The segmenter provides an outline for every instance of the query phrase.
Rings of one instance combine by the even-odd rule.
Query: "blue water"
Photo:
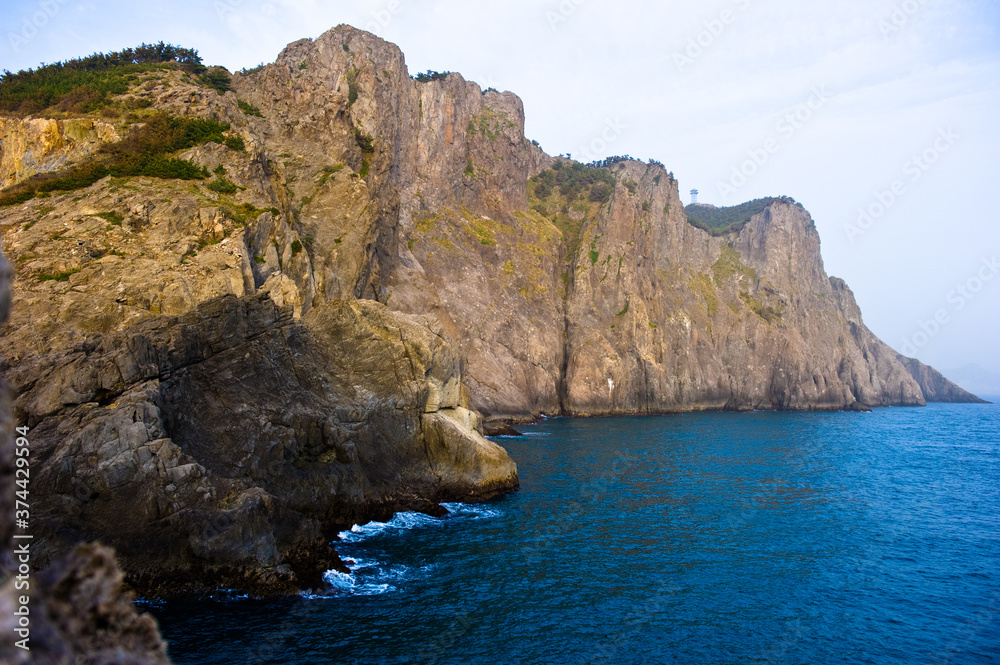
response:
[[[553,419],[526,428],[526,437],[500,439],[518,463],[522,490],[500,502],[479,506],[450,505],[454,513],[443,521],[409,513],[345,533],[337,549],[352,562],[352,575],[331,575],[325,596],[265,602],[246,600],[175,602],[153,607],[177,664],[240,663],[432,663],[448,664],[609,663],[1000,663],[1000,405],[932,405],[926,408],[880,409],[870,414],[826,413],[694,414],[668,417],[579,420]]]

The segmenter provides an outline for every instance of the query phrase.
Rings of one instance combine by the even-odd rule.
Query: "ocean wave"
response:
[[[397,589],[391,585],[377,580],[361,578],[353,572],[349,573],[333,570],[324,573],[323,579],[329,585],[329,589],[323,593],[303,593],[302,597],[314,600],[336,598],[346,595],[357,596],[369,596],[380,595]]]
[[[350,543],[357,543],[387,533],[398,531],[404,531],[440,523],[440,519],[420,513],[412,512],[397,513],[389,522],[378,522],[374,521],[363,525],[354,525],[350,530],[341,532],[339,536],[342,541]]]
[[[398,585],[416,576],[430,572],[434,566],[423,566],[414,570],[402,565],[384,565],[375,561],[350,558],[345,560],[351,572],[332,570],[326,572],[323,578],[330,587],[325,593],[317,594],[304,593],[303,597],[310,599],[322,599],[347,595],[358,596],[374,596],[398,590]]]
[[[336,544],[350,572],[331,570],[324,573],[324,579],[330,587],[323,593],[303,593],[302,597],[309,599],[323,599],[347,596],[375,596],[396,591],[403,583],[418,577],[427,575],[436,568],[436,563],[413,568],[397,564],[385,563],[373,558],[368,544],[375,539],[392,536],[418,529],[444,526],[455,521],[491,519],[501,515],[502,511],[494,505],[472,504],[456,502],[440,504],[450,512],[445,518],[438,518],[415,512],[398,513],[388,522],[370,522],[339,533],[340,541]]]
[[[499,517],[503,512],[497,507],[484,504],[446,503],[440,504],[449,511],[448,519],[452,519],[469,518],[474,520],[494,518]]]

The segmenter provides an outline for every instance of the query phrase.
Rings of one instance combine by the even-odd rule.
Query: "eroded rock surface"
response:
[[[301,322],[267,296],[226,296],[208,301],[182,317],[161,317],[10,369],[7,374],[17,393],[15,417],[33,428],[37,482],[49,489],[37,498],[40,561],[97,536],[116,549],[134,587],[152,594],[220,584],[272,594],[321,585],[321,574],[338,563],[328,544],[339,528],[404,509],[430,509],[435,501],[488,499],[517,488],[516,466],[501,448],[480,436],[476,416],[464,407],[459,359],[423,319],[393,313],[375,302],[335,300],[313,308]]]
[[[439,513],[436,501],[489,499],[517,488],[516,465],[480,431],[544,414],[605,415],[712,409],[863,409],[886,405],[923,405],[927,399],[973,399],[928,368],[899,356],[867,330],[849,288],[824,270],[816,228],[808,213],[790,199],[780,198],[737,230],[715,237],[687,223],[674,177],[659,164],[623,160],[600,168],[602,184],[582,197],[539,187],[538,176],[580,166],[548,155],[524,137],[524,109],[516,94],[486,90],[454,73],[413,80],[397,47],[347,25],[289,45],[273,63],[233,78],[231,91],[221,95],[179,70],[144,73],[124,98],[137,108],[227,122],[226,144],[207,143],[176,154],[213,174],[209,179],[106,178],[80,191],[58,192],[0,209],[3,248],[14,261],[16,307],[0,338],[3,373],[15,393],[15,418],[32,426],[45,493],[38,502],[42,560],[55,560],[81,541],[99,537],[118,551],[130,584],[148,594],[222,585],[275,594],[319,585],[322,571],[339,563],[328,543],[342,526],[409,508]],[[130,130],[127,119],[3,119],[0,171],[6,185],[71,164]]]
[[[14,540],[15,460],[15,422],[12,416],[10,387],[0,376],[0,486],[4,490],[0,496],[0,631],[5,637],[0,643],[0,661],[13,665],[33,663],[52,665],[131,663],[137,665],[158,665],[170,663],[153,617],[138,614],[132,603],[132,596],[122,589],[122,574],[111,550],[98,544],[77,546],[43,570],[35,557],[37,540]],[[10,302],[9,293],[10,267],[0,253],[0,323],[6,319]],[[43,485],[30,483],[28,497],[44,496],[38,489]],[[20,567],[24,556],[29,559],[29,570],[26,574]],[[29,445],[31,462],[35,462],[35,447]],[[27,629],[20,623],[23,616],[28,620]]]

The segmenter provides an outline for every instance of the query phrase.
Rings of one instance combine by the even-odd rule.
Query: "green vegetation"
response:
[[[109,175],[120,178],[135,176],[144,176],[168,179],[203,179],[208,177],[208,171],[190,162],[167,156],[172,153],[212,141],[222,143],[227,141],[223,133],[229,130],[229,125],[202,118],[182,118],[159,113],[149,117],[146,123],[135,127],[126,138],[116,143],[104,146],[94,155],[79,164],[59,172],[35,176],[0,192],[0,205],[9,205],[26,201],[40,192],[67,191],[86,187]]]
[[[431,81],[442,80],[452,73],[451,71],[440,72],[429,70],[424,73],[418,73],[414,78],[420,82],[427,82]]]
[[[214,180],[207,184],[206,187],[211,190],[221,194],[233,194],[238,191],[239,187],[226,178],[220,175]]]
[[[146,44],[109,53],[96,53],[86,57],[59,62],[13,73],[6,71],[0,79],[0,112],[21,115],[37,114],[47,111],[70,113],[89,113],[100,109],[106,105],[110,96],[126,93],[141,73],[181,66],[190,71],[196,72],[205,70],[197,51],[161,42],[157,44]]]
[[[46,273],[40,274],[37,278],[39,282],[53,281],[60,282],[67,281],[71,275],[79,273],[81,269],[72,269],[72,270],[51,274]]]
[[[306,61],[302,61],[299,65],[299,70],[306,70],[308,66]]]
[[[747,291],[741,291],[739,295],[742,301],[759,317],[769,324],[781,320],[783,315],[784,308],[779,305],[778,307],[767,306],[758,298],[754,296]]]
[[[263,116],[259,108],[247,102],[238,99],[237,104],[239,108],[244,114],[256,117],[263,117]]]
[[[464,171],[464,175],[468,177],[472,177],[472,178],[476,177],[476,173],[471,157],[467,157],[467,165]]]
[[[261,62],[256,66],[252,68],[242,68],[239,73],[242,76],[247,76],[252,75],[262,70],[266,67],[265,63]]]
[[[224,137],[223,143],[230,149],[234,151],[241,152],[245,152],[245,143],[243,138],[237,135],[237,136]]]
[[[754,215],[759,214],[778,198],[769,197],[757,199],[734,206],[718,208],[701,204],[685,206],[685,210],[690,224],[707,232],[714,236],[721,236],[730,233],[738,233]]]
[[[715,277],[715,282],[720,285],[726,280],[735,275],[740,275],[746,277],[754,282],[757,280],[757,274],[755,270],[743,264],[739,252],[733,248],[727,245],[722,245],[720,257],[712,267],[712,270]]]
[[[117,212],[112,211],[108,212],[97,213],[95,216],[103,219],[114,226],[122,226],[124,219],[123,215]]]
[[[470,223],[474,234],[482,245],[496,245],[495,235],[493,230],[486,224],[484,224],[484,220],[471,220],[467,219]]]
[[[701,295],[705,301],[706,307],[706,312],[709,317],[714,317],[718,310],[719,303],[716,289],[711,277],[707,274],[703,273],[699,273],[689,281],[689,286],[692,290]]]
[[[291,247],[293,256],[301,252],[303,248],[302,243],[297,239],[291,243]]]
[[[611,200],[616,182],[615,176],[608,169],[589,167],[572,161],[558,160],[549,168],[529,180],[529,204],[532,211],[543,217],[560,231],[565,245],[565,257],[577,257],[583,241],[582,230],[588,221],[596,218],[602,208]],[[595,244],[591,243],[590,266],[595,265],[598,258]],[[585,261],[583,268],[588,267]]]
[[[489,107],[484,107],[480,113],[470,122],[467,130],[470,135],[475,135],[478,126],[478,131],[492,141],[502,134],[504,128],[513,128],[517,124],[504,114],[496,111]]]
[[[342,170],[346,166],[342,163],[337,163],[339,164],[325,166],[323,167],[318,184],[319,187],[323,187],[329,179]]]
[[[198,77],[198,82],[204,86],[213,89],[221,95],[231,90],[230,84],[231,80],[229,73],[224,68],[218,67],[207,71]]]
[[[616,180],[614,176],[605,169],[591,168],[578,163],[557,161],[552,168],[542,172],[529,181],[534,184],[534,195],[541,200],[551,197],[556,187],[569,203],[581,199],[607,204],[610,200]]]
[[[273,216],[277,217],[281,212],[276,208],[269,208],[263,209],[257,208],[249,203],[245,203],[237,205],[223,201],[221,206],[228,216],[232,218],[239,226],[244,226],[257,219],[259,215],[265,212],[271,212]]]
[[[370,154],[374,153],[374,138],[355,128],[353,134],[356,142],[363,154]]]
[[[255,256],[254,259],[255,263],[260,264],[265,264],[267,259],[263,256]]]
[[[374,153],[374,138],[355,128],[353,132],[355,140],[362,153],[362,161],[361,166],[357,174],[359,178],[363,179],[367,177],[370,171],[370,158]]]
[[[357,79],[361,71],[353,67],[347,74],[347,79],[349,91],[348,98],[348,107],[352,106],[357,100],[359,95],[359,91],[357,83]]]

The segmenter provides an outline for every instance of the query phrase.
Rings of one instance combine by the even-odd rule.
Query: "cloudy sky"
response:
[[[661,160],[679,178],[683,200],[697,187],[702,202],[725,205],[763,196],[789,194],[810,209],[820,231],[827,272],[845,278],[855,291],[869,327],[895,348],[946,370],[973,363],[1000,375],[1000,206],[995,200],[1000,190],[1000,4],[993,0],[660,0],[508,0],[501,2],[442,0],[365,0],[353,2],[306,0],[173,0],[169,2],[6,0],[0,22],[0,68],[14,70],[46,62],[160,40],[198,49],[206,62],[236,69],[272,61],[287,42],[317,35],[342,22],[369,30],[401,46],[412,74],[427,69],[456,71],[484,86],[517,92],[525,102],[528,138],[537,139],[550,154],[568,153],[584,161],[617,153]]]

